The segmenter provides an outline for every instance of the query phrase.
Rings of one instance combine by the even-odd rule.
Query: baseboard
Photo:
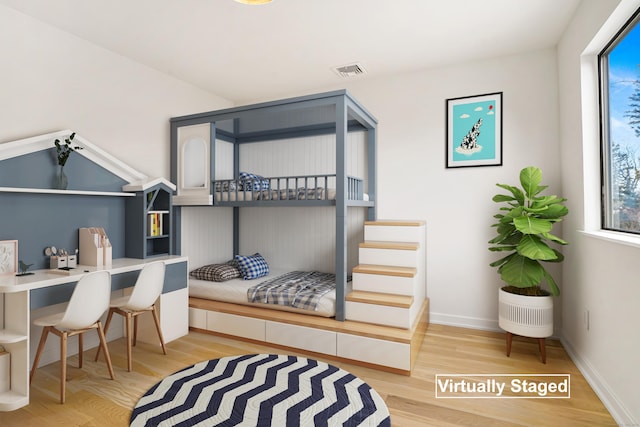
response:
[[[561,342],[569,356],[585,378],[591,387],[603,403],[614,419],[620,426],[636,426],[640,425],[626,409],[611,389],[607,383],[589,361],[579,356],[570,343],[561,337]]]
[[[435,313],[430,313],[430,323],[435,324],[473,329],[494,332],[503,332],[505,331],[498,326],[498,321],[495,319],[486,319],[464,316]],[[560,340],[560,332],[554,329],[554,334],[548,338],[553,339]]]
[[[431,312],[430,315],[430,323],[443,325],[490,331],[502,331],[498,326],[498,320],[477,318],[465,316],[444,314]]]

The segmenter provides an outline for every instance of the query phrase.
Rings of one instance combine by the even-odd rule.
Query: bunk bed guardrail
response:
[[[335,201],[336,193],[335,185],[336,179],[336,174],[325,174],[321,175],[307,175],[272,177],[266,177],[258,176],[251,178],[213,180],[212,188],[214,204],[245,202],[282,202],[286,201],[329,202]],[[347,175],[347,200],[365,200],[363,179]]]

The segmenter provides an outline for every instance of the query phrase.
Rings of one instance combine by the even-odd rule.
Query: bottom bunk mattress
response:
[[[220,282],[206,280],[202,280],[191,277],[189,279],[189,296],[199,298],[244,305],[305,314],[326,317],[334,317],[336,296],[335,288],[325,293],[314,302],[316,302],[315,309],[307,309],[294,307],[286,305],[258,302],[249,302],[248,293],[251,288],[260,283],[271,282],[275,279],[288,274],[292,274],[291,270],[271,269],[269,274],[258,279],[248,280],[237,278]],[[256,293],[265,292],[258,290]]]

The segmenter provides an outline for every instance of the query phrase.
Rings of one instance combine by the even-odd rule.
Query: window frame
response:
[[[640,230],[636,231],[613,227],[613,185],[611,161],[611,145],[609,101],[609,55],[632,30],[640,26],[640,7],[631,16],[621,27],[597,55],[598,77],[598,105],[600,136],[600,229],[636,236],[640,236]]]

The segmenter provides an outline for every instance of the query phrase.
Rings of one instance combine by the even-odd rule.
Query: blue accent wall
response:
[[[52,184],[58,169],[56,157],[56,149],[44,150],[0,161],[0,186],[7,187],[51,189],[55,188]],[[74,152],[69,157],[64,169],[69,181],[68,190],[78,190],[120,192],[127,182],[81,155]]]
[[[112,196],[62,194],[20,193],[0,192],[0,240],[18,240],[19,258],[28,264],[33,264],[31,270],[49,268],[49,259],[44,253],[44,248],[52,245],[73,252],[78,246],[78,227],[103,227],[107,233],[113,246],[112,258],[124,257],[125,227],[125,197]],[[0,161],[0,187],[47,189],[53,189],[52,181],[57,170],[56,151],[52,148]],[[128,183],[121,178],[77,153],[72,153],[64,167],[69,181],[68,190],[115,192],[122,192],[122,186]]]
[[[78,246],[78,229],[82,227],[103,227],[111,240],[113,258],[124,258],[125,228],[125,197],[93,196],[58,194],[0,193],[0,240],[18,240],[19,259],[28,264],[34,263],[31,270],[49,268],[49,258],[44,253],[44,248],[52,245],[73,252]]]

